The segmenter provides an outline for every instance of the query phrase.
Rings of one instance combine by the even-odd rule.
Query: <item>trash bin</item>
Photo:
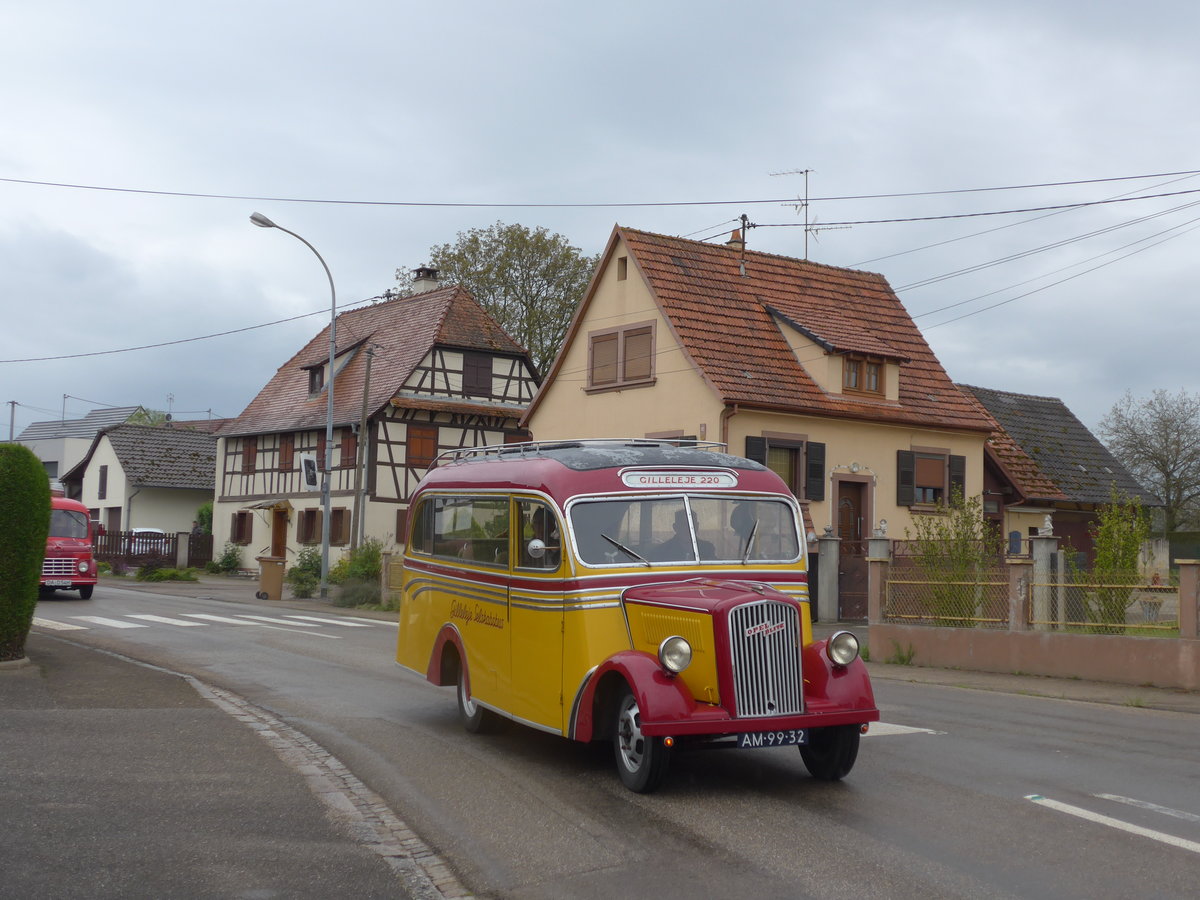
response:
[[[261,600],[273,600],[277,601],[282,599],[282,593],[285,559],[282,557],[265,556],[256,558],[260,565],[259,582],[259,589],[254,596]]]

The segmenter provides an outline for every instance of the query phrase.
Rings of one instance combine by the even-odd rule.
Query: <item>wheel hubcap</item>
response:
[[[645,740],[640,727],[640,711],[636,702],[632,697],[628,697],[623,703],[619,712],[617,729],[618,745],[622,761],[628,770],[632,772],[636,771],[642,766],[645,749]]]

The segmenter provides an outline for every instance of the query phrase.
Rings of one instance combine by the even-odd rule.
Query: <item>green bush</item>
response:
[[[374,538],[367,538],[357,547],[331,567],[329,577],[330,583],[337,584],[352,581],[379,581],[382,571],[382,542]]]
[[[206,564],[205,570],[212,574],[230,574],[238,572],[242,565],[242,551],[239,546],[227,541],[220,556]]]
[[[180,569],[170,568],[154,565],[141,567],[135,576],[137,581],[148,582],[185,581],[194,582],[199,580],[196,574],[196,569],[192,568]]]
[[[368,606],[379,607],[381,599],[380,585],[378,580],[373,581],[357,579],[348,579],[339,584],[332,597],[332,605],[339,607],[348,608]]]
[[[24,659],[26,641],[39,595],[40,578],[50,519],[50,490],[45,468],[31,450],[19,444],[0,444],[0,661]]]
[[[318,549],[310,547],[302,550],[298,553],[296,563],[285,572],[284,581],[289,586],[294,597],[303,599],[313,597],[320,583],[321,565],[321,555]]]

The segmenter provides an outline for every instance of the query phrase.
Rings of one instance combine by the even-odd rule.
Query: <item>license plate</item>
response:
[[[49,580],[46,580],[41,583],[48,587],[71,587],[72,583],[70,580],[58,579],[53,579]]]
[[[746,733],[738,733],[736,746],[740,749],[773,747],[799,745],[807,744],[808,733],[806,729]]]

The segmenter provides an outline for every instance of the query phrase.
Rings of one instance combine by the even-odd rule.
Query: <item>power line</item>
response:
[[[348,200],[344,199],[279,197],[159,190],[0,177],[0,182],[33,186],[166,197],[308,204],[442,208],[623,208],[674,207],[794,203],[794,198],[673,201],[618,201],[593,203],[575,202],[548,203],[527,201],[511,202],[480,202]],[[811,202],[818,202],[884,199],[1006,191],[1082,185],[1199,174],[1200,170],[1185,171],[988,187],[809,198]],[[832,225],[849,224],[874,224],[870,222],[857,223],[828,223]]]

